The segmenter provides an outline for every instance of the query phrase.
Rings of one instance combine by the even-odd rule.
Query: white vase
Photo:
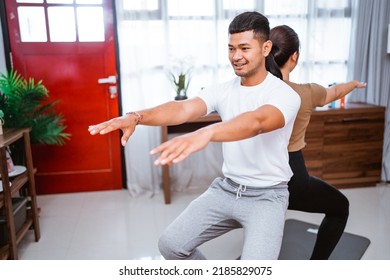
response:
[[[3,131],[2,122],[0,119],[0,135],[3,135]]]

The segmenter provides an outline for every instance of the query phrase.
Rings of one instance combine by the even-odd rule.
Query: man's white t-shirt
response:
[[[207,114],[214,111],[218,112],[221,117],[222,121],[227,121],[245,112],[252,111],[266,104],[273,105],[281,111],[285,120],[285,127],[250,138],[238,141],[222,143],[224,161],[222,169],[224,176],[231,179],[237,183],[248,186],[259,187],[268,187],[288,182],[292,176],[292,172],[289,165],[289,158],[287,149],[293,126],[294,121],[300,105],[300,99],[298,94],[294,90],[281,80],[270,73],[268,73],[265,80],[261,84],[250,87],[241,86],[240,78],[238,77],[232,80],[218,85],[214,85],[203,89],[198,97],[204,100],[207,106]]]

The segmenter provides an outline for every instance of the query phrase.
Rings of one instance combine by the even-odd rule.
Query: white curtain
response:
[[[218,53],[215,46],[219,44],[213,1],[191,1],[188,7],[188,1],[172,1],[162,2],[169,5],[157,6],[157,11],[145,1],[140,1],[139,6],[134,6],[135,1],[120,1],[117,5],[118,33],[119,42],[123,112],[133,111],[157,105],[174,99],[175,92],[166,74],[172,66],[172,61],[179,59],[188,59],[194,62],[194,69],[188,93],[189,97],[195,96],[200,89],[218,79],[217,66]],[[161,139],[160,135],[161,129],[157,127],[138,126],[133,136],[126,146],[125,150],[127,185],[131,195],[135,196],[147,194],[152,195],[160,191],[162,183],[161,175],[162,169],[153,165],[153,160],[149,155],[149,151],[160,143]],[[171,186],[173,190],[181,190],[190,185],[208,185],[210,174],[214,176],[220,174],[222,160],[220,143],[212,143],[203,151],[199,152],[179,165],[170,167],[171,171]],[[193,162],[202,162],[198,164]]]
[[[355,95],[351,95],[350,101],[358,101],[388,107],[390,106],[390,54],[387,53],[387,35],[390,22],[390,1],[386,0],[366,1],[361,0],[357,10],[356,9],[357,17],[354,26],[353,39],[356,43],[356,47],[351,52],[350,65],[351,69],[350,74],[350,78],[356,79],[367,82],[367,87],[363,94]],[[390,115],[388,109],[385,118],[384,144],[383,149],[382,180],[390,182]]]
[[[174,99],[175,92],[167,76],[167,72],[172,66],[172,59],[190,59],[193,64],[192,78],[188,93],[189,97],[195,96],[202,87],[227,80],[234,77],[227,55],[228,25],[237,13],[249,10],[256,10],[264,14],[269,18],[271,27],[281,24],[287,24],[294,28],[300,36],[302,46],[300,62],[291,79],[299,82],[313,81],[326,85],[346,79],[347,72],[346,63],[348,56],[350,24],[350,1],[330,0],[281,0],[277,1],[271,0],[195,0],[118,0],[116,4],[117,13],[122,101],[123,112],[134,111],[153,106]],[[151,195],[161,191],[161,168],[153,166],[153,160],[149,155],[149,151],[160,143],[160,127],[138,126],[135,132],[125,148],[127,186],[132,196]],[[211,143],[206,149],[193,155],[184,162],[171,167],[171,188],[178,191],[191,186],[207,186],[214,177],[221,175],[222,157],[220,143]]]

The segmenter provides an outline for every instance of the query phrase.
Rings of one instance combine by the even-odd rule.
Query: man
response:
[[[158,126],[179,124],[196,119],[216,110],[223,121],[167,141],[151,151],[152,155],[158,155],[154,163],[158,165],[175,164],[185,159],[191,154],[204,148],[212,141],[222,142],[224,162],[222,170],[225,178],[216,178],[205,193],[191,203],[166,229],[159,240],[159,249],[165,259],[205,259],[198,246],[233,229],[243,227],[245,235],[241,259],[277,259],[280,250],[288,199],[287,183],[292,175],[288,162],[288,153],[287,148],[295,117],[300,105],[299,96],[281,80],[265,70],[266,60],[272,47],[272,42],[268,39],[270,30],[267,18],[256,12],[245,12],[234,18],[229,27],[229,59],[237,77],[233,80],[206,88],[197,97],[184,101],[166,103],[153,108],[129,113],[123,116],[89,127],[91,135],[108,133],[116,129],[123,130],[122,145],[126,143],[134,131],[137,124]],[[272,58],[267,63],[272,63]]]

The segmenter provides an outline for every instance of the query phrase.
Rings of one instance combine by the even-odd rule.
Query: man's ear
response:
[[[268,40],[264,42],[263,45],[263,54],[265,57],[268,56],[272,48],[272,41],[270,40]]]

